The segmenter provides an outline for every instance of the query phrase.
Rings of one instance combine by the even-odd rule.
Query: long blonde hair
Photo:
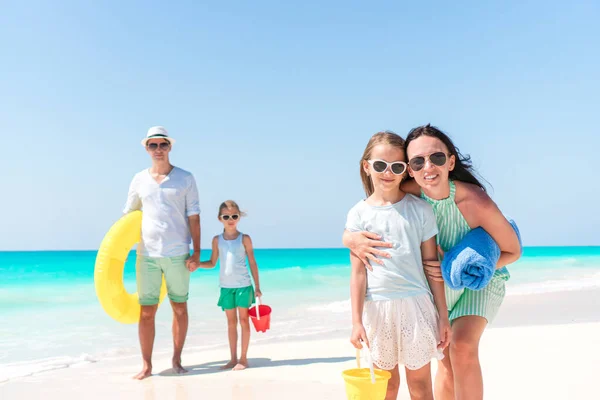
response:
[[[360,164],[360,174],[364,189],[367,196],[371,196],[374,191],[372,180],[367,174],[364,169],[364,162],[370,159],[373,148],[378,145],[383,144],[391,145],[400,149],[404,152],[405,148],[405,141],[402,137],[391,131],[383,131],[375,134],[371,137],[364,151]]]

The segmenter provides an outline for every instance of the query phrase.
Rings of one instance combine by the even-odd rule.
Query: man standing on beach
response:
[[[139,325],[139,337],[143,360],[143,370],[133,378],[142,380],[152,374],[152,364],[151,360],[155,334],[155,317],[158,306],[163,273],[165,278],[173,311],[173,324],[172,328],[174,347],[172,363],[174,372],[178,374],[187,372],[181,365],[181,356],[188,327],[187,301],[189,293],[190,271],[196,268],[200,258],[200,216],[198,193],[195,179],[191,173],[172,165],[169,160],[169,154],[175,141],[163,126],[156,126],[149,129],[142,143],[152,160],[152,166],[136,174],[131,182],[124,214],[143,208],[141,239],[137,249],[136,276],[141,311]],[[193,252],[190,257],[190,239],[193,244]]]

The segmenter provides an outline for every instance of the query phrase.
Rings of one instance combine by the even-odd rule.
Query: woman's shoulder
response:
[[[456,188],[455,202],[458,204],[462,211],[464,209],[479,214],[492,211],[498,208],[497,206],[490,196],[480,187],[474,184],[458,181],[454,181]]]
[[[456,192],[455,196],[456,202],[466,201],[470,202],[479,203],[483,203],[491,200],[488,194],[480,187],[474,184],[458,181],[453,181],[456,187]]]

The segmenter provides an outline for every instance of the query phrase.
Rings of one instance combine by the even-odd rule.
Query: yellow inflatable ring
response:
[[[134,211],[123,216],[112,226],[105,236],[98,251],[95,265],[94,278],[96,294],[105,312],[116,321],[127,324],[139,323],[140,309],[137,293],[128,293],[123,284],[124,265],[133,246],[141,240],[141,233],[142,211]],[[166,283],[163,276],[159,302],[162,302],[167,293]]]

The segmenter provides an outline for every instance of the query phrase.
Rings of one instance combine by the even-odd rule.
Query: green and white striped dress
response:
[[[498,311],[505,295],[505,283],[511,277],[505,266],[496,271],[489,284],[481,290],[475,291],[468,289],[454,290],[445,285],[446,300],[449,312],[449,319],[452,321],[462,316],[475,315],[486,318],[488,323],[492,322]],[[450,193],[447,198],[439,200],[432,199],[422,192],[421,197],[429,203],[433,208],[439,232],[437,236],[437,242],[445,253],[462,240],[471,229],[459,209],[455,201],[456,186],[454,182],[450,179]]]

